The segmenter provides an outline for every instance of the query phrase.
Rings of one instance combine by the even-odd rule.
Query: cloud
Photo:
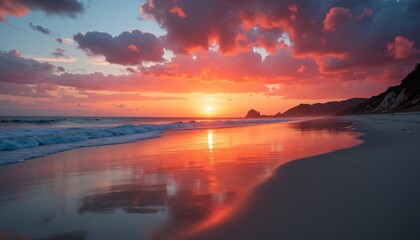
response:
[[[31,22],[30,21],[29,25],[32,29],[46,35],[50,35],[51,33],[51,31],[47,28],[43,27],[39,25],[35,25]]]
[[[78,90],[110,91],[129,92],[150,92],[173,93],[190,93],[194,92],[211,93],[247,93],[251,92],[255,93],[260,92],[266,92],[267,90],[263,83],[253,82],[237,83],[230,81],[223,80],[219,81],[197,81],[197,79],[187,79],[150,76],[145,76],[141,74],[119,75],[110,75],[106,76],[102,73],[84,74],[74,74],[64,73],[59,76],[54,76],[53,82],[61,86],[74,88]]]
[[[151,74],[147,75],[141,72],[134,72],[127,75],[104,75],[103,73],[81,74],[73,74],[65,72],[61,73],[63,69],[46,62],[42,63],[33,59],[28,59],[21,56],[17,50],[7,52],[0,52],[0,82],[13,84],[21,85],[19,89],[12,90],[10,85],[4,88],[7,94],[23,96],[24,95],[32,96],[34,86],[38,86],[48,84],[66,88],[73,88],[80,91],[84,90],[130,92],[151,92],[174,93],[188,93],[195,92],[216,93],[223,92],[227,93],[260,92],[265,92],[267,89],[262,82],[237,82],[227,79],[223,80],[219,79],[211,80],[192,78],[185,79],[176,77],[176,78],[163,74],[159,76]],[[38,93],[55,92],[59,95],[62,94],[57,90],[48,90],[41,92],[40,88],[34,90]],[[241,66],[240,58],[233,59],[231,64]],[[233,73],[229,73],[226,76],[234,77]],[[57,71],[62,74],[56,76]]]
[[[125,108],[127,107],[123,104],[113,104],[114,107],[119,108]]]
[[[46,12],[48,14],[66,16],[72,18],[76,18],[77,14],[78,14],[84,11],[84,4],[76,0],[52,0],[48,1],[44,0],[0,0],[0,21],[6,21],[6,18],[8,15],[16,17],[21,17],[26,15],[29,10],[38,10]]]
[[[21,17],[27,14],[28,10],[26,7],[18,3],[14,0],[4,0],[0,1],[0,21],[4,22],[6,19],[7,15],[9,15],[17,17]]]
[[[174,6],[170,11],[172,13],[176,15],[180,18],[186,18],[187,16],[183,10],[183,9],[178,6]]]
[[[275,53],[269,54],[263,59],[259,52],[249,51],[227,56],[217,51],[194,51],[194,59],[191,55],[177,54],[170,61],[155,65],[143,66],[122,75],[106,75],[102,73],[76,74],[65,72],[57,74],[61,69],[49,63],[42,63],[35,60],[22,57],[18,51],[0,52],[0,94],[42,98],[60,98],[62,103],[91,103],[110,102],[114,104],[130,101],[149,101],[170,100],[174,98],[153,97],[137,94],[146,92],[165,93],[203,93],[207,94],[220,93],[260,93],[281,96],[288,98],[344,98],[352,95],[367,96],[401,80],[406,73],[411,70],[414,64],[407,68],[405,60],[398,64],[392,64],[395,58],[387,57],[382,66],[371,66],[367,68],[352,67],[341,70],[335,69],[337,58],[327,58],[315,59],[310,57],[302,58],[295,58],[291,49],[278,49]],[[267,86],[279,86],[274,89]],[[367,86],[367,90],[362,89]]]
[[[79,33],[74,36],[74,40],[78,44],[79,48],[85,51],[89,55],[100,56],[104,56],[109,63],[115,63],[123,65],[136,65],[146,61],[157,62],[163,61],[163,53],[164,55],[163,46],[161,40],[151,33],[145,33],[138,30],[134,30],[130,32],[123,32],[118,36],[114,37],[107,33],[99,32],[88,32],[85,34]]]
[[[389,42],[387,45],[387,53],[391,56],[392,56],[396,59],[404,59],[409,57],[419,52],[418,50],[414,48],[414,41],[412,41],[408,39],[401,36],[397,36],[396,38],[395,36],[394,42]]]
[[[323,20],[324,26],[324,30],[327,31],[331,31],[335,30],[337,26],[352,18],[352,15],[350,9],[348,9],[340,7],[333,7],[335,8],[331,8],[325,17],[324,22]]]
[[[268,83],[294,80],[299,79],[314,79],[319,74],[317,65],[314,60],[307,58],[293,58],[290,50],[284,49],[280,49],[276,52],[263,58],[259,53],[252,51],[242,52],[234,55],[226,56],[218,52],[212,51],[208,52],[202,51],[196,51],[193,56],[178,54],[172,58],[172,61],[147,67],[140,67],[141,73],[151,76],[186,79],[194,79],[198,81],[212,81],[225,80],[235,82],[255,82]],[[298,70],[303,68],[307,71],[299,71]]]
[[[358,18],[356,19],[359,19],[360,20],[370,16],[374,13],[373,12],[372,10],[368,8],[364,8],[364,9],[360,15],[356,17]]]
[[[4,95],[15,96],[31,97],[40,98],[55,98],[55,96],[51,95],[50,92],[58,90],[58,87],[53,85],[47,84],[32,85],[11,83],[4,83],[0,82],[0,94]]]
[[[32,59],[38,61],[43,62],[53,62],[66,63],[70,63],[77,62],[78,60],[78,58],[72,57],[68,57],[68,56],[64,58],[51,57],[53,58],[45,57],[35,57]]]
[[[329,62],[328,67],[320,70],[335,71],[341,71],[356,68],[393,64],[392,59],[384,59],[384,49],[391,38],[401,35],[415,42],[420,42],[420,9],[416,0],[396,1],[361,0],[353,1],[332,1],[316,0],[312,1],[298,0],[292,2],[272,0],[256,1],[207,0],[183,1],[148,0],[141,7],[143,14],[147,17],[151,17],[168,32],[163,38],[166,47],[178,54],[191,54],[200,49],[206,51],[210,49],[216,49],[225,55],[232,55],[255,48],[263,48],[270,53],[274,53],[280,48],[291,48],[294,57],[309,57],[321,62]],[[182,18],[170,11],[175,7],[181,8],[188,17]],[[286,33],[291,44],[284,44],[284,37]],[[411,66],[413,62],[406,62],[407,66]]]
[[[27,84],[41,83],[46,81],[55,71],[55,66],[49,63],[41,63],[35,60],[25,58],[21,57],[18,51],[14,50],[8,52],[0,51],[0,82],[22,83]]]
[[[61,48],[56,48],[54,52],[51,55],[55,57],[56,58],[67,58],[69,57],[65,55],[65,50]]]
[[[151,101],[174,100],[186,100],[185,98],[173,97],[158,97],[146,96],[141,94],[135,93],[100,93],[84,91],[85,92],[78,92],[78,96],[70,95],[66,94],[61,96],[59,102],[64,103],[92,103],[115,102],[128,102],[133,101],[131,102],[142,101]]]
[[[63,42],[64,44],[64,40],[61,38],[56,38],[56,40],[57,42],[62,44]]]
[[[4,99],[0,99],[0,106],[12,107],[16,107],[21,105],[22,104],[18,101],[9,99],[10,98],[6,98]]]
[[[126,67],[124,71],[132,74],[139,72],[138,71],[132,68],[128,67],[127,68]]]
[[[364,81],[350,82],[344,82],[341,81],[337,82],[324,82],[316,84],[310,85],[302,85],[298,83],[292,84],[282,84],[277,92],[271,92],[266,95],[279,96],[283,96],[284,99],[315,99],[319,100],[324,99],[347,99],[357,97],[369,97],[377,94],[387,89],[389,86],[388,84],[377,82]]]

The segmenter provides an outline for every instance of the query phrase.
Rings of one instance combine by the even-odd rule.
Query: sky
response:
[[[252,108],[269,115],[284,111],[298,104],[334,101],[357,97],[368,97],[379,94],[390,86],[397,85],[420,61],[420,0],[283,0],[148,0],[144,1],[126,0],[0,0],[0,115],[59,116],[129,116],[242,117]]]

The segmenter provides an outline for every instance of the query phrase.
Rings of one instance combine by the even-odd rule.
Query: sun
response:
[[[213,114],[214,112],[214,107],[209,105],[205,106],[205,110],[204,108],[206,114]]]

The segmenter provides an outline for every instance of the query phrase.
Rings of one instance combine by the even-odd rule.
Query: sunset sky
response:
[[[290,1],[268,0],[151,0],[147,1],[123,0],[0,0],[0,115],[151,116],[188,116],[235,117],[244,116],[251,107],[265,114],[276,114],[300,103],[323,102],[358,97],[369,97],[383,91],[389,86],[398,84],[420,61],[420,0],[300,0]]]

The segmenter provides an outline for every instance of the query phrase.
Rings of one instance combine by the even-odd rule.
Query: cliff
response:
[[[374,96],[354,107],[341,112],[340,111],[340,115],[359,114],[386,113],[398,112],[415,111],[420,111],[420,64],[417,64],[415,68],[407,77],[403,79],[400,85],[391,87],[384,92],[376,96]]]

